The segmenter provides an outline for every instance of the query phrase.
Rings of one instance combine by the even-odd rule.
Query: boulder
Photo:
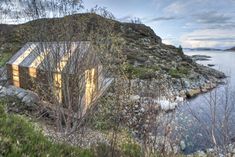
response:
[[[17,94],[17,98],[22,99],[27,95],[27,93],[22,91]]]
[[[15,96],[15,90],[11,88],[7,88],[6,93],[7,96]]]
[[[190,98],[195,96],[199,94],[200,92],[201,94],[201,89],[199,88],[195,88],[197,89],[192,89],[187,91],[186,94],[187,97]]]
[[[207,157],[206,153],[203,151],[200,150],[196,152],[195,155],[199,157]]]
[[[186,148],[186,145],[184,141],[182,141],[184,140],[180,141],[180,148],[183,152]]]
[[[34,92],[30,92],[25,96],[24,97],[22,100],[22,102],[26,103],[27,104],[33,104],[39,102],[40,100],[37,94],[33,93]]]
[[[7,94],[7,89],[4,87],[2,87],[0,91],[0,97],[5,97]]]

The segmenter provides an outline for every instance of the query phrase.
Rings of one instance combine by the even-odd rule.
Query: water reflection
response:
[[[214,68],[222,71],[229,76],[229,86],[224,85],[217,88],[208,93],[200,95],[195,98],[190,100],[176,110],[176,122],[179,128],[181,129],[179,133],[182,135],[182,139],[186,142],[186,146],[185,153],[191,153],[198,150],[202,150],[214,146],[211,144],[216,143],[221,145],[226,143],[235,137],[235,121],[234,98],[235,94],[234,94],[232,89],[235,89],[235,52],[211,51],[186,51],[185,54],[190,55],[207,55],[213,57],[208,61],[198,61],[198,63],[206,66],[209,64],[214,64]]]

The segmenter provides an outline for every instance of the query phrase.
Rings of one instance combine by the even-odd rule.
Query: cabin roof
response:
[[[94,64],[97,62],[97,58],[96,54],[92,53],[90,47],[90,42],[88,41],[83,41],[69,42],[65,41],[63,42],[30,42],[24,45],[7,63],[8,64],[15,65],[23,67],[40,69],[44,70],[53,69],[53,71],[57,71],[60,72],[64,70],[65,69],[69,70],[69,73],[74,73],[74,71],[77,67],[78,66],[87,66],[90,64]]]

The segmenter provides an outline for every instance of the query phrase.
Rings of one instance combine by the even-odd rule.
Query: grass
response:
[[[18,42],[14,42],[14,41],[10,43],[1,44],[3,45],[0,44],[1,49],[0,50],[0,67],[4,66],[6,63],[13,55],[14,54],[23,46]]]
[[[6,113],[5,108],[13,102],[23,105],[16,101],[12,99],[6,100],[0,100],[0,156],[12,157],[31,156],[44,156],[53,157],[55,156],[62,157],[66,156],[71,157],[96,157],[111,156],[113,150],[114,152],[115,156],[126,157],[137,157],[141,156],[141,150],[139,145],[135,142],[127,131],[122,129],[122,130],[118,132],[118,139],[116,147],[113,149],[108,144],[101,143],[89,149],[85,149],[64,144],[58,144],[51,142],[48,138],[44,136],[39,127],[31,120],[28,117],[11,113]],[[112,133],[102,127],[106,131],[108,138],[112,138]],[[110,125],[109,123],[104,125]]]
[[[74,156],[90,157],[94,156],[92,152],[87,149],[83,149],[63,144],[55,144],[50,141],[43,135],[41,131],[35,129],[35,125],[31,122],[25,117],[20,115],[8,114],[4,112],[5,105],[5,101],[0,101],[0,156],[12,157],[25,156],[59,156],[57,157],[63,156],[67,156],[76,157]]]
[[[186,77],[189,73],[189,69],[187,67],[181,66],[177,68],[173,68],[169,70],[169,74],[174,78],[181,78]]]
[[[9,59],[11,58],[12,54],[10,53],[4,53],[0,54],[0,67],[4,66]]]
[[[137,78],[144,79],[153,78],[155,76],[155,72],[159,70],[159,67],[157,66],[146,67],[142,66],[137,66],[135,67],[131,64],[126,64],[124,68],[126,73],[129,77],[130,78]]]

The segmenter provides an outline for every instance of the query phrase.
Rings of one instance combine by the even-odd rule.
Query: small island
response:
[[[211,59],[211,56],[203,55],[195,55],[191,56],[192,60],[195,61],[207,61]]]

